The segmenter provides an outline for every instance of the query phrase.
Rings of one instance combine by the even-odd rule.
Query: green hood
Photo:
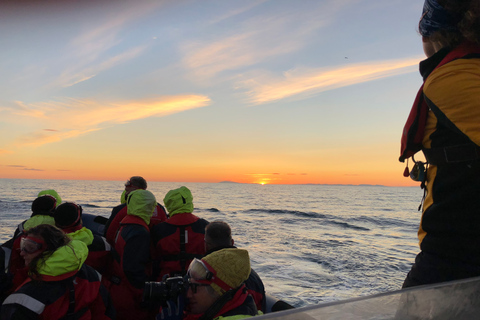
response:
[[[187,187],[183,186],[177,189],[170,190],[166,195],[163,201],[168,212],[170,217],[176,214],[183,213],[192,213],[194,209],[193,202],[193,197],[190,191]]]
[[[150,223],[150,219],[156,206],[157,202],[155,197],[150,191],[138,189],[129,193],[127,200],[127,214],[130,215],[137,216],[143,219],[147,225]]]
[[[43,275],[52,276],[57,276],[62,275],[69,272],[79,270],[85,261],[88,255],[88,250],[87,246],[84,242],[77,240],[72,240],[68,245],[58,248],[39,268],[39,274]]]
[[[120,200],[121,204],[127,203],[126,202],[126,190],[124,190],[121,195]]]
[[[94,237],[92,231],[88,229],[85,227],[82,228],[74,232],[68,234],[69,237],[75,240],[78,240],[83,242],[88,246],[92,244]]]
[[[52,189],[50,189],[46,190],[40,191],[38,195],[36,196],[39,197],[45,195],[50,195],[57,199],[56,204],[57,208],[62,202],[62,200],[61,198],[56,191]]]
[[[23,226],[24,230],[28,230],[29,229],[37,226],[41,224],[47,224],[55,226],[55,222],[53,217],[46,215],[37,215],[30,218],[25,222]]]

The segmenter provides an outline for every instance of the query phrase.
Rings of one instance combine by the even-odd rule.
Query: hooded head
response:
[[[138,189],[129,193],[127,197],[127,214],[130,215],[137,216],[143,219],[147,225],[150,223],[150,219],[156,206],[157,202],[155,197],[150,191]]]
[[[204,278],[212,281],[211,285],[213,289],[221,295],[231,289],[235,289],[242,285],[249,277],[251,269],[249,256],[247,250],[232,248],[227,248],[212,253],[201,259],[199,264],[197,259],[193,261],[189,268],[189,274],[194,278],[198,277],[203,278],[202,274],[205,273]],[[209,270],[206,273],[204,269],[205,267]]]
[[[56,200],[56,206],[58,206],[62,203],[62,199],[61,198],[56,191],[52,189],[50,189],[46,190],[40,191],[38,195],[36,196],[39,197],[45,195],[49,195],[53,196]]]
[[[56,207],[57,201],[55,197],[46,194],[38,197],[32,202],[32,207],[31,205],[32,212],[32,216],[40,215],[44,215],[53,216]]]
[[[66,202],[57,207],[54,214],[55,224],[58,228],[63,229],[71,228],[82,224],[82,207],[74,203],[70,202]]]
[[[176,214],[183,213],[189,213],[193,212],[194,207],[193,206],[193,197],[190,191],[187,187],[183,186],[182,187],[175,189],[169,191],[164,198],[164,203],[170,217]]]

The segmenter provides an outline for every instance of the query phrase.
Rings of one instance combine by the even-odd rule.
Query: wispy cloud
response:
[[[43,169],[31,168],[29,168],[23,165],[5,165],[6,167],[15,168],[20,170],[29,171],[44,171]]]
[[[336,13],[340,11],[343,6],[355,0],[345,0],[343,1],[327,1],[307,7],[297,11],[293,10],[272,12],[266,13],[262,11],[256,15],[242,22],[227,33],[211,38],[201,40],[197,39],[184,43],[181,49],[184,55],[183,63],[186,68],[190,70],[197,80],[208,80],[222,72],[254,65],[270,58],[298,51],[311,41],[311,37],[320,29],[329,25],[334,20]]]
[[[116,66],[132,59],[142,54],[146,48],[146,46],[140,46],[131,49],[125,52],[115,56],[106,59],[102,61],[97,61],[91,64],[85,65],[80,64],[76,64],[62,72],[57,81],[52,84],[58,86],[69,87],[92,78],[103,71],[110,69]]]
[[[260,74],[239,83],[239,87],[248,89],[247,95],[251,103],[256,105],[300,95],[308,95],[360,83],[416,71],[420,57],[416,57],[400,60],[378,61],[342,66],[334,68],[327,68],[313,69],[299,68],[286,72],[281,76],[277,77],[273,76],[269,73]]]
[[[248,11],[258,6],[263,3],[267,2],[267,0],[257,0],[259,1],[254,1],[246,3],[239,3],[241,7],[239,7],[227,12],[224,14],[220,16],[216,17],[210,21],[211,24],[215,24],[231,18],[238,15]]]
[[[14,153],[12,151],[3,149],[0,149],[0,155],[5,154],[9,154]]]
[[[41,129],[24,135],[17,138],[17,146],[36,146],[59,141],[102,129],[115,124],[124,123],[154,116],[158,117],[206,106],[211,101],[208,97],[200,95],[184,95],[180,96],[166,96],[155,99],[147,99],[139,101],[115,102],[106,103],[101,101],[74,99],[66,99],[42,103],[28,104],[17,102],[18,109],[9,109],[8,117],[19,117],[26,120],[33,120],[37,125],[41,125],[50,129]]]
[[[98,13],[91,13],[92,18],[83,16],[89,13],[74,12],[70,13],[73,22],[69,28],[70,41],[58,41],[54,56],[36,55],[35,64],[23,66],[23,71],[18,72],[12,77],[12,81],[19,83],[32,82],[37,89],[41,86],[42,90],[69,87],[93,78],[105,71],[135,58],[142,54],[148,45],[139,40],[137,45],[127,45],[125,30],[130,26],[135,24],[144,17],[160,7],[166,5],[164,1],[145,0],[133,3],[129,1],[130,5],[126,2],[118,2],[99,7],[98,11],[102,12],[101,19],[93,19]]]

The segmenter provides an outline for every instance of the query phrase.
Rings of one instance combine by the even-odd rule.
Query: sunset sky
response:
[[[414,186],[419,184],[403,177],[404,164],[398,162],[401,132],[421,80],[417,64],[424,56],[417,28],[424,0],[272,0],[268,1],[238,0],[163,1],[159,0],[113,1],[45,1],[4,1],[0,6],[0,178],[124,180],[133,175],[142,175],[149,181],[206,182],[232,181],[248,183],[289,184],[379,184],[391,186]]]

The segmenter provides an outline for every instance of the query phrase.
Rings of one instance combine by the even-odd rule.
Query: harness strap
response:
[[[75,311],[75,287],[73,281],[74,281],[73,278],[71,282],[69,282],[69,305],[67,313],[67,316],[71,316]]]
[[[186,257],[185,259],[186,251],[186,244],[188,241],[188,234],[186,230],[185,226],[181,226],[180,229],[180,252],[179,259],[182,272],[182,275],[186,270]]]
[[[439,165],[456,164],[464,162],[472,161],[476,161],[480,159],[480,147],[472,143],[468,144],[439,148],[423,149],[423,151],[427,160],[430,164],[438,166]]]
[[[69,305],[68,310],[66,315],[59,320],[77,320],[81,318],[89,309],[88,307],[85,307],[75,312],[75,307],[76,303],[75,296],[75,290],[74,279],[71,279],[73,280],[68,282],[69,294]]]

